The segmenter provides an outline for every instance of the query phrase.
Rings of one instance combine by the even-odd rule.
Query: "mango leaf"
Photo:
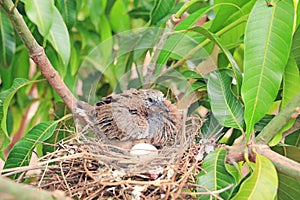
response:
[[[58,53],[54,48],[55,47],[50,46],[45,49],[45,52],[51,63],[61,76],[64,78],[67,69],[65,68],[62,60]]]
[[[300,148],[300,131],[298,131],[300,130],[296,131],[289,135],[285,137],[285,144],[292,145],[297,147]],[[298,119],[295,123],[299,123]]]
[[[80,61],[80,56],[81,48],[80,44],[74,41],[73,40],[73,45],[71,45],[71,54],[69,66],[70,68],[70,72],[73,77],[77,74],[78,68],[79,70],[81,59]]]
[[[283,133],[291,128],[294,124],[296,120],[297,119],[290,119],[292,120],[288,121],[284,127],[280,129],[280,130],[272,139],[269,143],[269,146],[274,146],[281,142],[282,141]]]
[[[300,6],[298,2],[297,6],[296,17],[297,15],[296,23],[296,27],[300,28],[299,27],[300,21]]]
[[[241,87],[241,83],[242,79],[240,70],[238,64],[237,64],[229,50],[225,48],[225,47],[217,36],[205,28],[198,26],[187,30],[190,31],[194,31],[201,34],[212,41],[212,42],[216,43],[226,56],[230,64],[231,64],[235,79],[236,79],[237,85],[236,84],[238,93],[239,92]]]
[[[212,22],[210,29],[210,31],[215,33],[225,28],[231,27],[225,32],[220,35],[223,45],[229,49],[237,45],[242,42],[242,37],[244,33],[246,25],[246,21],[250,12],[254,5],[255,1],[242,0],[238,1],[234,0],[218,0],[214,1],[216,17]],[[232,27],[233,23],[237,23],[236,25]]]
[[[268,114],[266,115],[260,120],[256,123],[254,128],[255,130],[255,131],[259,132],[263,130],[265,126],[267,126],[268,123],[273,119],[275,115]]]
[[[47,36],[53,23],[54,20],[55,22],[54,15],[54,8],[55,8],[53,0],[45,0],[41,1],[37,0],[21,0],[25,5],[26,14],[33,23],[37,25],[39,32],[45,37]]]
[[[282,173],[278,173],[279,184],[278,187],[277,199],[282,200],[298,200],[300,195],[300,181],[297,179]]]
[[[212,24],[209,31],[216,32],[220,30],[243,16],[248,14],[251,10],[255,2],[255,1],[242,0],[238,1],[234,0],[215,0],[213,5],[216,5],[214,10],[216,16],[212,22]]]
[[[209,153],[207,157],[205,158],[203,163],[201,167],[202,168],[204,169],[197,176],[197,184],[203,186],[209,190],[209,191],[213,191],[217,190],[222,189],[229,186],[231,184],[235,184],[235,180],[234,179],[231,175],[226,169],[225,165],[226,155],[226,151],[222,149],[218,149],[213,152]],[[231,188],[219,194],[219,196],[223,198],[224,199],[229,199],[230,196],[232,191],[232,188]],[[198,198],[200,199],[210,199],[210,196],[206,195],[208,196],[202,196]],[[198,192],[205,192],[206,190],[202,189],[198,189]]]
[[[183,33],[179,34],[174,34],[170,35],[163,47],[163,48],[160,55],[159,54],[158,62],[159,64],[164,65],[167,61],[171,55],[173,53],[180,52],[182,53],[178,55],[183,55],[182,51],[180,47],[182,47],[181,42],[183,40],[191,36],[187,36],[188,33]],[[209,11],[209,7],[205,7],[195,12],[190,15],[180,23],[175,28],[176,31],[180,30],[184,30],[190,28],[196,23],[199,18]]]
[[[245,35],[245,49],[244,72],[244,78],[242,88],[242,95],[245,106],[245,112],[246,130],[248,138],[256,122],[260,120],[268,111],[276,97],[279,89],[286,64],[288,60],[291,46],[294,15],[293,1],[289,0],[285,1],[276,1],[273,6],[268,6],[265,0],[258,0],[255,4],[253,9],[250,14],[247,24]]]
[[[300,91],[300,86],[299,88],[300,83],[300,79],[299,70],[295,61],[295,60],[291,53],[286,67],[284,72],[283,79],[283,86],[282,97],[281,108],[282,108],[290,102]]]
[[[295,161],[300,163],[300,148],[295,146],[290,146],[286,145],[288,146],[278,146],[272,147],[272,150],[282,155]]]
[[[110,20],[112,30],[116,32],[120,32],[125,31],[130,29],[130,19],[126,8],[123,0],[116,0],[116,1],[113,6],[110,13]]]
[[[38,144],[48,139],[53,133],[58,123],[58,121],[49,121],[47,122],[42,122],[31,129],[21,140],[17,142],[11,150],[7,159],[4,166],[4,169],[18,167],[24,166],[28,166],[33,151],[37,144]],[[17,175],[14,175],[13,178],[17,178]]]
[[[19,46],[18,49],[19,50],[15,52],[15,55],[12,61],[11,67],[12,65],[12,71],[13,79],[18,78],[28,78],[29,71],[30,65],[30,59],[27,58],[29,58],[29,54],[25,46]],[[20,70],[20,65],[22,68],[22,70]]]
[[[12,59],[13,54],[15,53],[15,49],[16,45],[14,35],[14,31],[10,22],[9,18],[0,10],[0,65],[6,68],[8,68]]]
[[[258,154],[256,154],[256,162],[254,165],[254,170],[250,176],[242,183],[237,193],[234,197],[233,200],[239,199],[238,200],[244,199],[246,200],[267,199],[274,199],[276,195],[278,184],[277,172],[273,164],[270,160],[263,156]]]
[[[284,108],[300,91],[300,86],[299,88],[300,82],[299,70],[296,63],[296,62],[292,53],[291,53],[287,64],[283,75],[283,81],[282,100],[280,105],[280,109]],[[291,119],[276,135],[270,142],[269,144],[270,146],[274,146],[279,143],[282,139],[282,133],[290,129],[293,125],[295,121],[295,119]]]
[[[292,50],[293,55],[297,64],[298,68],[300,67],[300,25],[295,32],[293,37]],[[298,3],[298,8],[300,7]]]
[[[145,21],[148,21],[150,18],[150,10],[149,10],[145,7],[137,7],[133,9],[128,12],[129,16],[132,18],[141,18]]]
[[[239,129],[243,132],[243,123],[244,125],[243,116],[243,108],[242,104],[239,99],[236,98],[231,89],[232,81],[232,77],[228,74],[233,73],[228,69],[222,69],[210,73],[207,86],[208,88],[208,94],[210,99],[212,112],[220,124],[226,127],[231,127]]]
[[[77,15],[76,11],[77,1],[75,0],[57,0],[56,2],[57,6],[68,28],[68,29],[72,28],[76,21],[76,15]]]
[[[201,131],[205,139],[206,138],[212,138],[218,140],[224,133],[225,135],[225,131],[223,132],[224,127],[218,122],[213,113],[209,112],[205,119],[203,123],[203,126],[201,127]]]
[[[100,35],[102,44],[101,45],[102,47],[106,47],[102,49],[102,53],[104,57],[105,60],[107,60],[112,57],[111,56],[113,49],[113,43],[112,32],[110,24],[106,16],[104,14],[99,17],[100,21],[100,25],[99,23],[100,29]]]
[[[150,14],[150,24],[154,24],[156,23],[167,15],[171,9],[174,5],[175,4],[175,0],[170,0],[166,1],[162,0],[158,0],[154,2],[156,3],[155,4]]]
[[[1,152],[6,148],[9,142],[9,137],[7,129],[7,118],[8,108],[11,101],[15,93],[21,88],[27,85],[35,83],[41,81],[41,80],[30,81],[26,79],[20,78],[16,78],[18,79],[15,79],[13,84],[11,88],[0,93],[0,119],[1,123],[0,136],[0,148]]]
[[[57,8],[55,6],[53,14],[53,18],[55,22],[52,26],[50,30],[49,37],[47,38],[52,45],[53,47],[60,56],[62,59],[64,66],[56,66],[56,67],[61,69],[58,71],[66,71],[66,68],[69,62],[71,49],[70,46],[70,41],[68,31],[66,26],[61,15],[60,14]],[[64,76],[64,73],[60,75]]]
[[[292,53],[291,53],[287,64],[283,75],[283,81],[282,100],[280,105],[280,109],[284,108],[300,91],[300,86],[299,88],[300,82],[299,70],[296,63],[296,62]],[[269,143],[270,146],[274,146],[279,143],[282,139],[282,134],[286,131],[290,129],[293,125],[296,119],[291,119],[274,137]]]
[[[106,14],[105,12],[107,1],[90,0],[89,3],[90,17],[92,20],[93,25],[95,26],[95,30],[98,32],[101,31],[102,27],[101,24],[101,20],[100,18]]]

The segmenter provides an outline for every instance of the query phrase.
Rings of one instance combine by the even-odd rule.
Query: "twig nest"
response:
[[[150,144],[146,143],[138,143],[131,148],[130,155],[135,157],[142,161],[145,160],[147,160],[155,158],[157,155],[158,157],[158,149],[154,146]]]

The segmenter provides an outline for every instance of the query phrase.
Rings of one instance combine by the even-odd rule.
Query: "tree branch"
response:
[[[295,118],[298,116],[300,109],[300,92],[298,95],[291,100],[289,104],[280,111],[268,124],[258,135],[255,140],[257,144],[268,144],[277,133],[288,123],[290,119]]]
[[[299,180],[300,180],[300,163],[297,162],[279,154],[270,149],[267,145],[253,145],[257,152],[258,153],[266,157],[273,162],[273,163],[278,171],[287,175],[291,177],[293,177]]]
[[[39,67],[43,76],[47,79],[49,83],[62,99],[68,108],[73,112],[75,111],[75,107],[78,101],[65,84],[58,73],[54,68],[47,57],[45,53],[43,48],[37,42],[31,33],[23,19],[17,9],[13,9],[14,5],[11,0],[0,0],[0,5],[3,9],[6,14],[9,18],[14,28],[20,37],[22,41],[28,50],[31,58]]]
[[[17,199],[21,200],[30,199],[41,199],[52,200],[57,199],[55,200],[72,199],[66,197],[63,192],[60,191],[48,192],[26,185],[16,183],[6,178],[0,176],[0,199]]]
[[[247,152],[249,157],[249,161],[255,162],[255,152],[266,157],[270,160],[271,160],[274,165],[278,171],[291,177],[293,177],[299,180],[300,180],[300,163],[279,154],[270,149],[269,146],[262,144],[254,144],[247,146],[240,144],[228,147],[228,153],[226,157],[226,162],[230,164],[234,163],[235,162],[245,161],[245,152]]]

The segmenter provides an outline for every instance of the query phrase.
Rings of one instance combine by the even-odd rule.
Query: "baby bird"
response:
[[[92,107],[87,107],[83,104],[79,103],[77,107],[79,115],[83,117],[98,138],[99,138],[105,142],[125,148],[130,148],[135,144],[142,142],[148,143],[159,148],[163,146],[167,143],[173,140],[175,136],[180,129],[181,125],[181,116],[176,106],[169,101],[164,99],[163,95],[164,94],[157,90],[147,89],[138,90],[134,89],[129,89],[120,94],[114,94],[104,98],[102,101],[98,102]]]

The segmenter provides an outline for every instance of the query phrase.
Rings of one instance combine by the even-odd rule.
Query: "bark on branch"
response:
[[[249,160],[253,162],[255,162],[255,152],[266,157],[270,160],[271,160],[274,165],[278,171],[279,172],[300,180],[300,163],[297,162],[279,154],[270,149],[269,146],[261,144],[253,144],[248,146],[242,145],[236,145],[228,147],[228,153],[226,159],[227,163],[231,163],[236,162],[245,161],[245,151],[247,151],[248,152]]]

